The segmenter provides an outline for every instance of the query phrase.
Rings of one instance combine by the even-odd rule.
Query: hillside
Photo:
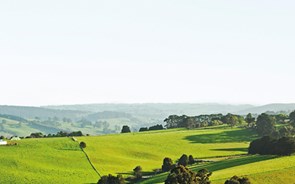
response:
[[[278,104],[269,104],[261,106],[254,107],[238,111],[236,111],[236,113],[241,114],[253,113],[254,114],[260,114],[268,111],[275,112],[285,111],[286,112],[290,112],[295,110],[295,105],[294,103],[286,104],[280,103],[276,103]]]
[[[0,146],[0,160],[1,164],[0,171],[1,172],[0,183],[89,183],[97,181],[99,177],[98,177],[89,164],[84,154],[80,149],[78,143],[73,141],[69,138],[52,138],[48,139],[29,139],[18,141],[18,146]]]
[[[36,117],[43,119],[54,118],[52,117],[63,118],[69,118],[76,119],[86,115],[90,113],[88,112],[81,111],[75,110],[61,110],[49,109],[41,107],[18,106],[14,106],[0,105],[0,114],[5,114],[17,116],[29,119],[32,119]]]
[[[181,114],[192,115],[206,114],[221,113],[226,114],[226,113],[239,111],[255,107],[251,105],[232,105],[228,104],[206,103],[202,104],[192,103],[159,103],[125,104],[109,104],[89,104],[73,105],[51,106],[45,106],[46,108],[55,109],[69,110],[88,111],[95,112],[110,111],[125,112],[137,117],[146,117],[158,119],[162,119],[172,114],[183,115]]]
[[[196,171],[204,167],[214,172],[211,178],[213,184],[222,184],[224,180],[234,175],[247,175],[254,184],[263,182],[267,184],[275,184],[279,181],[289,182],[293,181],[292,175],[295,170],[295,156],[286,157],[264,156],[249,156],[245,155],[250,141],[256,138],[255,134],[249,130],[237,128],[230,128],[222,126],[203,129],[187,130],[179,129],[123,134],[116,134],[100,136],[86,137],[76,137],[80,141],[84,141],[87,145],[85,150],[91,161],[102,175],[110,174],[122,174],[125,176],[132,175],[132,170],[135,166],[140,165],[145,173],[154,177],[152,177],[140,183],[151,183],[163,182],[168,174],[166,173],[154,175],[154,169],[161,168],[163,157],[170,157],[174,162],[183,154],[192,154],[195,158],[202,159],[211,160],[214,162],[194,165],[190,168]],[[0,179],[0,183],[7,183],[7,181],[18,183],[94,183],[98,181],[98,176],[93,170],[77,143],[68,138],[45,138],[41,139],[27,139],[19,141],[17,146],[0,146],[0,160],[1,164],[0,171],[3,175]]]

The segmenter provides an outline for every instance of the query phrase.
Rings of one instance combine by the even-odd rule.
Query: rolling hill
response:
[[[161,168],[163,157],[168,157],[172,158],[174,162],[183,154],[191,154],[196,158],[210,160],[213,162],[192,165],[190,168],[196,171],[202,168],[206,168],[213,172],[211,179],[213,184],[220,184],[233,175],[248,176],[254,184],[264,183],[269,184],[275,184],[279,182],[292,183],[294,178],[295,164],[295,156],[278,157],[274,156],[245,155],[250,141],[256,138],[255,134],[249,130],[237,128],[230,128],[223,126],[192,130],[176,129],[136,133],[83,137],[77,137],[78,141],[83,141],[87,144],[85,151],[100,174],[104,175],[109,174],[122,174],[126,176],[132,175],[132,169],[139,164],[150,178],[139,183],[160,183],[164,181],[168,173],[163,173],[154,175],[154,169]],[[92,183],[96,183],[99,177],[91,167],[86,157],[79,147],[78,142],[75,142],[69,138],[45,138],[41,139],[27,139],[19,141],[17,146],[0,146],[0,160],[1,164],[0,171],[3,175],[0,179],[0,183]]]

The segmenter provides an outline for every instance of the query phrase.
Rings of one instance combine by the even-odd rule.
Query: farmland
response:
[[[226,126],[220,126],[216,127],[190,130],[182,129],[175,129],[135,133],[104,135],[100,136],[78,137],[78,141],[83,141],[87,144],[85,151],[94,165],[101,175],[112,174],[123,174],[124,177],[131,175],[134,167],[140,165],[143,169],[144,173],[154,176],[141,183],[160,183],[164,181],[168,173],[154,174],[153,170],[161,168],[163,157],[170,157],[175,162],[183,154],[190,154],[199,159],[213,160],[213,162],[202,164],[196,164],[189,167],[193,170],[197,171],[202,168],[206,168],[213,172],[211,179],[212,183],[221,184],[227,179],[234,175],[247,175],[253,183],[276,183],[276,181],[293,181],[291,176],[295,171],[295,156],[286,157],[266,156],[260,156],[256,155],[252,156],[245,155],[250,141],[256,138],[256,134],[250,130],[238,128],[230,128]],[[91,167],[84,154],[79,147],[78,142],[75,142],[69,138],[43,138],[41,139],[26,139],[19,141],[17,146],[4,146],[0,147],[0,160],[1,164],[0,171],[3,175],[0,179],[1,183],[92,183],[96,183],[99,177]]]

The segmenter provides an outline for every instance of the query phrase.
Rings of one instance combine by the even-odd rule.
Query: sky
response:
[[[239,104],[295,103],[295,71],[295,23],[295,1],[255,0],[244,1],[238,0],[185,0],[181,1],[169,0],[78,0],[25,1],[19,0],[0,1],[0,104],[33,106],[69,104],[104,103],[216,103]]]

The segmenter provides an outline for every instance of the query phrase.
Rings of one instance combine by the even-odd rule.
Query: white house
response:
[[[10,141],[11,140],[16,141],[17,140],[21,140],[19,137],[15,136],[16,137],[11,137]]]
[[[3,145],[7,145],[7,141],[2,141],[4,140],[0,139],[0,146]]]

